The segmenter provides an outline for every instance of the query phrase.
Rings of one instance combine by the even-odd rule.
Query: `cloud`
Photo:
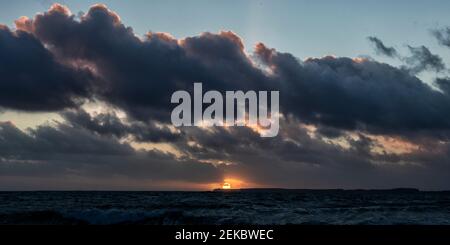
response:
[[[433,30],[431,32],[435,37],[441,45],[445,46],[450,47],[450,28],[448,27],[445,28]]]
[[[117,138],[125,138],[131,135],[135,141],[142,142],[167,142],[174,141],[182,137],[182,134],[166,125],[160,125],[153,121],[144,123],[139,121],[124,122],[114,113],[103,113],[93,116],[82,109],[70,110],[59,113],[68,123],[76,127],[80,127],[96,133],[100,135],[113,136]]]
[[[440,72],[446,69],[444,62],[440,56],[432,53],[427,47],[423,46],[414,47],[407,45],[408,49],[411,54],[410,56],[401,56],[395,48],[385,46],[383,42],[379,38],[371,36],[367,39],[375,45],[375,49],[378,54],[384,55],[393,58],[397,58],[402,61],[406,64],[403,68],[413,74],[417,74],[426,71]],[[434,32],[437,36],[436,32]]]
[[[243,45],[240,39],[232,32],[222,32],[218,34],[204,33],[196,37],[191,37],[181,40],[177,40],[164,33],[149,33],[142,39],[135,36],[132,29],[123,25],[117,15],[102,5],[97,5],[91,8],[78,22],[64,7],[53,7],[46,13],[37,15],[31,22],[29,30],[35,34],[42,42],[50,46],[53,52],[61,59],[71,62],[77,61],[91,66],[99,76],[97,94],[101,99],[124,109],[131,115],[141,120],[151,119],[168,120],[169,116],[167,108],[171,107],[170,100],[171,93],[179,89],[191,89],[192,83],[200,81],[207,83],[205,89],[213,88],[221,90],[241,88],[254,88],[253,84],[262,82],[265,78],[260,70],[255,69],[243,50]]]
[[[335,143],[330,143],[318,134],[313,134],[295,118],[280,121],[282,131],[279,137],[266,139],[259,137],[253,130],[246,128],[232,128],[228,129],[216,128],[205,133],[201,128],[189,128],[190,132],[186,133],[191,144],[178,141],[175,145],[197,159],[219,159],[228,164],[224,169],[226,175],[235,176],[240,176],[247,181],[255,183],[261,183],[271,186],[286,186],[290,187],[307,186],[313,186],[317,188],[365,188],[389,188],[395,186],[407,186],[425,188],[445,188],[450,184],[444,179],[450,177],[445,171],[449,170],[449,161],[447,153],[443,154],[435,153],[439,151],[448,152],[448,144],[438,144],[434,142],[430,142],[435,151],[418,151],[399,154],[384,152],[373,152],[373,146],[380,146],[373,136],[360,134],[351,136],[344,132]],[[348,143],[345,147],[336,143],[340,141]],[[423,180],[418,184],[417,179]]]
[[[111,140],[98,137],[85,130],[79,130],[64,124],[58,124],[57,127],[44,126],[40,126],[35,129],[31,129],[26,133],[17,128],[11,123],[0,123],[1,135],[1,155],[7,157],[24,156],[22,157],[38,156],[34,154],[85,154],[108,155],[127,155],[132,153],[133,149],[127,145],[121,144],[115,140]],[[19,153],[24,150],[24,154]]]
[[[42,43],[31,34],[21,31],[12,31],[5,27],[0,27],[0,67],[1,65],[0,74],[1,79],[0,86],[0,106],[5,108],[29,111],[56,111],[64,108],[75,107],[82,102],[83,99],[90,97],[90,84],[92,80],[92,75],[85,69],[76,69],[68,67],[58,62],[50,51],[46,49]]]
[[[394,48],[385,46],[383,42],[378,38],[373,36],[368,37],[368,39],[370,42],[374,44],[376,53],[378,54],[387,56],[392,58],[393,57],[397,57],[398,55],[397,50]]]
[[[154,150],[147,151],[134,149],[126,143],[122,143],[115,139],[94,134],[90,131],[80,128],[76,128],[69,125],[61,124],[54,126],[41,126],[28,132],[23,132],[10,123],[0,123],[0,173],[3,177],[14,176],[22,178],[31,178],[46,177],[50,178],[66,176],[67,177],[80,176],[93,179],[98,178],[108,178],[120,176],[132,179],[163,181],[182,181],[194,183],[205,183],[221,181],[223,178],[220,170],[212,165],[188,159],[176,159],[173,155]],[[50,185],[43,188],[52,188]]]
[[[450,78],[437,78],[434,82],[435,85],[442,90],[445,94],[450,95]]]
[[[440,72],[446,69],[446,67],[441,57],[435,54],[432,54],[430,50],[426,46],[413,47],[408,45],[408,48],[412,56],[404,58],[405,62],[409,65],[408,70],[415,74],[419,73],[423,71],[429,71]]]
[[[407,71],[382,63],[366,59],[352,59],[344,57],[337,57],[311,58],[301,62],[289,53],[281,53],[260,44],[256,53],[265,65],[272,68],[274,78],[281,84],[280,93],[281,106],[284,113],[292,113],[305,122],[314,123],[319,123],[342,129],[361,129],[381,133],[400,133],[407,131],[435,129],[436,130],[448,129],[450,125],[450,119],[445,112],[450,109],[450,98],[446,95],[435,90]]]

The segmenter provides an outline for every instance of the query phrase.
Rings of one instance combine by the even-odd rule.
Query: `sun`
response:
[[[231,189],[231,184],[226,182],[225,182],[222,187],[222,189]]]
[[[220,186],[220,189],[225,190],[236,190],[241,189],[246,187],[247,185],[242,179],[235,177],[228,177],[221,180],[223,181],[222,184],[217,185]]]

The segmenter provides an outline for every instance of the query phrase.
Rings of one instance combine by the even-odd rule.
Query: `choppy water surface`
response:
[[[450,224],[450,192],[378,191],[235,191],[231,192],[0,192],[0,224],[163,224],[167,225],[178,224],[446,224]]]

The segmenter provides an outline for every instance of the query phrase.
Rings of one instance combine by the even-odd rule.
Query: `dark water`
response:
[[[371,191],[265,191],[251,192],[242,191],[238,192],[0,192],[0,224],[162,224],[166,225],[179,224],[441,224],[450,225],[450,192],[407,192]]]

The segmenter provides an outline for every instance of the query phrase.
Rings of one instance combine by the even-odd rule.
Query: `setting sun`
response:
[[[234,190],[248,187],[248,184],[243,181],[242,179],[234,177],[228,177],[224,179],[223,180],[223,181],[221,185],[220,184],[220,189],[227,190],[231,189]]]
[[[222,187],[222,189],[231,189],[231,184],[226,182],[225,182]]]

